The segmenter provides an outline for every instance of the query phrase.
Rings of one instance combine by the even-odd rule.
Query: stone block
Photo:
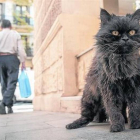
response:
[[[62,97],[61,100],[61,112],[67,112],[76,113],[80,113],[81,111],[81,96],[73,96],[71,97]]]
[[[54,63],[60,58],[62,57],[63,49],[63,33],[61,29],[56,35],[50,44],[47,46],[46,47],[45,51],[43,53],[43,70],[44,70]]]
[[[45,18],[44,25],[45,26],[42,26],[40,33],[41,31],[41,39],[43,42],[46,37],[51,27],[51,22],[50,18]]]
[[[59,58],[62,57],[63,53],[63,30],[62,29],[58,32],[57,36],[57,40],[58,52],[58,56]]]
[[[85,84],[85,80],[86,76],[89,71],[91,64],[93,58],[95,54],[95,50],[93,49],[89,51],[88,51],[82,55],[78,58],[78,71],[77,69],[78,73],[78,83],[79,91],[80,93],[83,89]]]
[[[63,84],[64,80],[63,72],[64,74],[63,69],[62,59],[59,60],[57,71],[58,73],[58,78],[57,83],[58,91],[62,91],[63,89],[63,88],[64,82]]]
[[[60,111],[60,99],[62,94],[60,93],[56,93],[58,94],[49,94],[44,96],[44,104],[45,108],[44,109],[48,111],[51,111],[56,112]]]
[[[40,48],[42,43],[41,34],[38,34],[35,39],[35,52],[36,54],[39,48]],[[39,26],[39,25],[38,24],[38,26]]]
[[[50,67],[49,72],[47,83],[48,92],[57,92],[57,74],[58,76],[57,72],[57,68],[55,64],[54,66]]]
[[[42,58],[43,70],[48,69],[50,65],[50,60],[51,62],[50,57],[50,49],[51,48],[47,47],[43,54]]]
[[[42,90],[43,94],[47,94],[48,92],[49,87],[48,83],[49,77],[49,69],[46,69],[43,73],[43,79],[42,77],[43,81],[43,88],[42,86],[43,89]]]
[[[40,57],[37,61],[35,65],[35,71],[34,69],[35,74],[35,78],[42,74],[43,68],[43,63],[41,55]]]
[[[56,0],[52,2],[54,3],[50,4],[52,0],[48,0],[50,1],[46,0],[48,1],[46,3],[44,0],[44,5],[47,5],[47,7],[43,6],[39,15],[37,18],[37,23],[38,27],[39,27],[37,31],[38,31],[41,37],[41,42],[43,42],[52,26],[57,17],[61,12],[61,0]],[[50,9],[47,9],[48,8]]]
[[[83,89],[85,82],[85,70],[84,61],[81,60],[78,64],[78,87],[79,89]]]
[[[58,15],[62,12],[61,7],[61,0],[55,0],[53,4],[50,12],[52,14],[50,16],[51,20],[51,24],[53,24]]]
[[[40,23],[43,23],[44,19],[45,19],[46,13],[48,9],[46,9],[46,6],[42,6],[42,8],[39,16],[41,17]],[[43,2],[45,3],[46,0]],[[44,4],[43,3],[43,5],[44,5]]]
[[[85,70],[85,78],[90,68],[93,57],[93,51],[89,51],[91,52],[87,52],[89,53],[85,55],[87,56],[84,58]]]
[[[92,16],[90,15],[98,17],[99,16],[100,8],[100,1],[98,0],[63,0],[62,3],[62,9],[63,13],[72,14],[70,15],[76,14],[83,15]]]
[[[47,94],[51,92],[55,92],[62,91],[63,89],[63,72],[62,61],[61,59],[50,68],[46,69],[43,73],[43,94]]]
[[[57,93],[59,94],[52,94],[42,95],[34,97],[33,103],[34,107],[34,110],[39,110],[54,111],[60,111],[60,101],[61,93]]]
[[[34,86],[35,92],[35,96],[37,96],[41,94],[42,94],[42,88],[43,90],[42,85],[42,75],[40,76],[39,77],[35,79],[35,88]]]
[[[57,47],[57,43],[58,43],[56,39],[54,39],[49,46],[50,48],[50,65],[51,65],[57,61],[59,57],[58,58],[58,53],[57,49],[58,51]]]

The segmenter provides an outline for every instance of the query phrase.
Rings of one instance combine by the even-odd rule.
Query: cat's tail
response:
[[[75,129],[86,126],[88,124],[93,120],[90,120],[84,117],[82,117],[78,119],[72,123],[71,123],[67,125],[66,126],[67,129]]]

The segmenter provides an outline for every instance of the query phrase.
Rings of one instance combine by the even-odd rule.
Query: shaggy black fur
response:
[[[140,129],[140,73],[139,58],[140,36],[140,27],[139,23],[140,15],[140,9],[133,14],[129,14],[125,16],[110,15],[106,10],[102,9],[101,10],[100,16],[101,20],[101,27],[99,31],[96,36],[97,44],[97,51],[86,79],[86,84],[85,86],[81,103],[81,118],[66,126],[67,129],[73,129],[85,126],[86,125],[93,120],[95,116],[99,122],[105,121],[107,117],[106,114],[107,113],[110,119],[111,124],[110,129],[111,132],[119,132],[125,130],[125,122],[127,122],[126,111],[126,107],[128,107],[128,112],[129,116],[128,121],[131,129]],[[120,35],[114,35],[112,31],[118,31]],[[131,30],[134,34],[130,34]]]

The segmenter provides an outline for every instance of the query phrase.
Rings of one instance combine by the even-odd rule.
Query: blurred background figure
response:
[[[13,105],[13,99],[16,86],[18,80],[19,66],[21,61],[21,69],[24,70],[25,68],[25,66],[26,54],[21,42],[21,37],[17,31],[12,30],[12,26],[10,21],[8,20],[3,20],[1,26],[2,31],[0,33],[0,74],[2,90],[1,89],[3,97],[2,102],[0,105],[0,114],[6,114],[5,106],[9,107],[8,108],[8,113],[13,113],[12,107]],[[20,59],[20,61],[19,62],[18,55]]]
[[[7,0],[3,0],[5,1],[0,1],[0,21],[4,21],[2,20],[7,19],[11,22],[12,26],[12,30],[13,30],[17,31],[20,35],[22,44],[27,56],[25,61],[26,67],[26,72],[28,75],[30,82],[31,86],[32,94],[30,97],[26,98],[21,97],[19,90],[19,87],[18,82],[15,90],[15,94],[13,98],[13,103],[16,103],[13,108],[14,108],[14,112],[18,112],[31,111],[33,110],[32,102],[34,95],[34,73],[32,61],[33,55],[34,41],[33,34],[34,30],[33,25],[34,27],[33,12],[33,1],[31,0],[19,0],[21,1],[13,0],[9,1]],[[2,101],[1,84],[0,85],[0,101]],[[20,68],[19,71],[19,75],[21,71],[21,69]]]

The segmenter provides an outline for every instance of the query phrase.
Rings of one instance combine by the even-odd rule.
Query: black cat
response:
[[[140,15],[140,8],[133,14],[127,14],[126,16],[122,16],[110,15],[106,10],[102,9],[101,10],[100,16],[101,20],[101,27],[99,31],[96,36],[97,44],[96,42],[97,48],[96,55],[93,59],[92,64],[86,79],[86,84],[85,86],[81,103],[81,118],[66,126],[67,129],[73,129],[77,128],[82,127],[93,121],[94,117],[98,114],[101,121],[106,119],[106,112],[109,117],[111,125],[109,130],[112,132],[119,132],[125,130],[125,120],[127,123],[126,112],[126,107],[128,107],[128,116],[129,114],[128,122],[131,129],[140,129],[140,65],[139,58],[140,36],[140,21],[139,23]]]

